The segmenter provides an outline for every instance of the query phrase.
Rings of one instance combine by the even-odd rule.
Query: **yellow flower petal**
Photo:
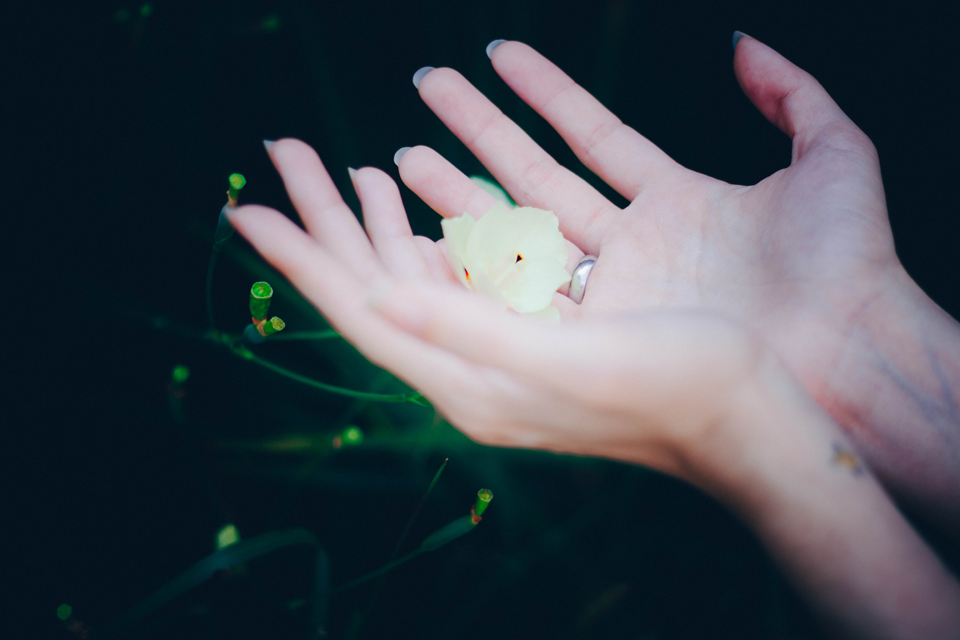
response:
[[[487,213],[476,221],[466,214],[460,218],[444,220],[442,224],[451,265],[465,286],[488,295],[503,305],[521,313],[534,313],[549,307],[554,290],[570,280],[566,270],[567,250],[556,216],[551,212],[529,207],[513,209],[499,202]]]
[[[521,313],[528,313],[538,311],[551,304],[553,293],[563,284],[569,281],[570,277],[565,268],[554,260],[541,258],[525,258],[513,266],[498,283],[498,288],[509,307]]]
[[[445,219],[440,222],[446,242],[448,254],[453,271],[465,286],[470,287],[462,261],[462,257],[466,250],[467,241],[477,221],[471,216],[465,213],[457,218]]]

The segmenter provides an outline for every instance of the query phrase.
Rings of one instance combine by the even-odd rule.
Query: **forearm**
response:
[[[960,586],[899,513],[835,424],[787,375],[773,366],[760,383],[746,387],[728,426],[717,433],[736,433],[738,438],[723,441],[722,465],[702,464],[696,480],[742,516],[758,534],[770,552],[829,627],[844,637],[883,638],[960,638]]]
[[[811,390],[816,400],[849,435],[860,452],[869,460],[878,477],[893,494],[960,538],[960,329],[960,325],[931,301],[898,265],[890,270],[884,293],[848,321],[851,329],[844,355],[829,382]]]

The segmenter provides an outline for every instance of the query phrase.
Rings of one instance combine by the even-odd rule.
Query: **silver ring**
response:
[[[578,304],[581,304],[585,293],[588,277],[598,257],[591,255],[585,255],[580,261],[573,271],[570,284],[568,297]]]

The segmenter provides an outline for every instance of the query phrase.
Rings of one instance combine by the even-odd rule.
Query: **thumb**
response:
[[[793,162],[815,147],[823,145],[834,149],[859,152],[876,155],[869,139],[844,113],[815,78],[786,59],[769,47],[749,36],[734,32],[734,72],[743,91],[764,116],[793,140]]]

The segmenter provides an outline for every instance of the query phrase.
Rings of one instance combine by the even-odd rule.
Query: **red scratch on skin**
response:
[[[878,438],[875,430],[871,428],[868,417],[871,412],[869,408],[858,407],[850,403],[844,402],[835,394],[824,388],[811,390],[811,394],[815,400],[830,416],[857,444],[870,446],[875,449],[883,449],[882,439]]]

